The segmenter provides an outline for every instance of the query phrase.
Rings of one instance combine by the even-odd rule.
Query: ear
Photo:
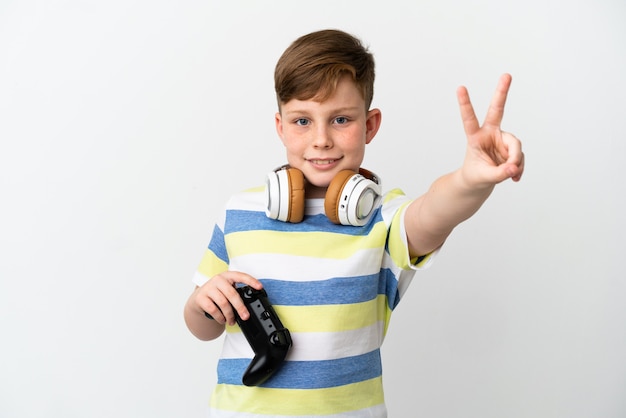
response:
[[[283,130],[282,119],[280,112],[275,113],[275,126],[278,136],[282,139],[280,140],[284,142]]]
[[[382,114],[379,109],[375,108],[368,111],[366,121],[366,144],[369,144],[372,140],[380,127],[382,119]]]

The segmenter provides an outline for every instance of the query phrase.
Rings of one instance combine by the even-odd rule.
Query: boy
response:
[[[276,130],[286,149],[288,167],[281,167],[268,175],[267,185],[231,197],[194,278],[196,288],[185,305],[184,316],[189,330],[200,340],[213,340],[227,330],[218,369],[218,381],[210,402],[210,417],[276,417],[280,416],[385,417],[380,350],[391,314],[416,271],[427,266],[454,227],[474,214],[491,193],[495,185],[509,178],[518,181],[523,173],[524,159],[519,140],[499,128],[511,79],[509,75],[502,76],[482,127],[477,121],[466,88],[460,87],[457,94],[468,143],[463,167],[436,180],[426,193],[413,201],[396,189],[381,196],[376,175],[361,168],[366,145],[374,139],[381,122],[381,110],[371,108],[374,80],[374,58],[353,36],[334,29],[304,35],[289,46],[277,63],[274,76],[279,109],[275,117]],[[241,377],[254,354],[235,323],[234,309],[244,321],[250,316],[234,286],[240,285],[264,288],[281,321],[290,332],[294,343],[282,367],[262,386],[242,386]],[[348,192],[342,189],[344,181],[360,183]]]

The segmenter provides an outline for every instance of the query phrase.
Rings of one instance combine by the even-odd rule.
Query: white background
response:
[[[505,2],[501,0],[416,2],[330,1],[87,1],[2,0],[0,7],[0,417],[203,417],[213,384],[220,342],[204,343],[194,339],[184,326],[181,310],[192,287],[191,278],[224,202],[232,192],[263,183],[266,172],[284,162],[284,152],[274,130],[273,68],[281,53],[296,37],[313,30],[338,27],[361,37],[376,56],[378,73],[374,104],[383,111],[383,126],[368,150],[364,166],[380,174],[386,187],[400,187],[413,197],[423,193],[435,178],[460,166],[464,151],[464,138],[455,97],[456,86],[466,84],[481,120],[501,73],[510,72],[514,78],[502,127],[523,139],[528,163],[523,181],[502,183],[476,216],[455,231],[431,269],[418,275],[395,313],[383,350],[387,401],[391,417],[626,417],[626,309],[624,169],[626,105],[626,4],[622,0]]]

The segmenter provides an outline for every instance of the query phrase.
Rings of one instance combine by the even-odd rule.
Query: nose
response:
[[[313,146],[316,148],[321,148],[326,149],[331,148],[333,143],[332,140],[331,135],[327,126],[320,126],[315,132],[315,136],[313,139]]]

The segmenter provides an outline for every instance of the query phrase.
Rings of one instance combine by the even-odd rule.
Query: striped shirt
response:
[[[227,326],[221,356],[218,363],[218,380],[210,401],[210,416],[216,418],[319,417],[386,417],[382,380],[380,348],[387,330],[391,314],[417,269],[426,267],[432,257],[409,260],[403,218],[404,210],[411,201],[398,189],[386,194],[367,225],[360,227],[332,224],[324,214],[323,199],[307,199],[304,222],[294,224],[269,219],[265,214],[265,188],[261,187],[237,194],[228,202],[223,218],[216,224],[209,244],[194,278],[194,283],[199,286],[218,273],[228,270],[246,272],[261,281],[275,310],[292,337],[293,345],[282,367],[260,387],[246,387],[240,381],[254,354],[238,326]]]

